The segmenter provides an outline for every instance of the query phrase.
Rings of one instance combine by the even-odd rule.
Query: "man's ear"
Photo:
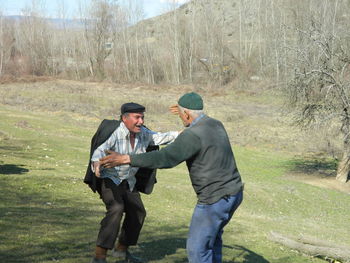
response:
[[[189,120],[190,118],[190,116],[187,110],[184,110],[184,114],[186,119]]]

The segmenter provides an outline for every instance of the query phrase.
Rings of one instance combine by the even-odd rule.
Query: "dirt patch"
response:
[[[349,194],[350,194],[350,183],[346,183],[346,184],[340,182],[336,180],[334,176],[325,176],[320,174],[314,173],[307,174],[295,173],[290,173],[285,176],[287,179],[305,183],[308,184],[322,188],[330,189],[335,190]]]
[[[0,141],[3,140],[8,140],[9,138],[9,136],[3,132],[1,130],[0,132]]]
[[[22,120],[18,122],[15,124],[15,125],[20,128],[27,129],[32,129],[32,127],[26,120]]]
[[[26,75],[18,77],[10,75],[5,75],[0,78],[0,84],[4,84],[19,83],[30,83],[39,82],[50,81],[54,79],[52,77],[44,76],[38,76]]]

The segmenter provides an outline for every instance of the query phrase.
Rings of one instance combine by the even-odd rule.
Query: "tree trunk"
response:
[[[350,118],[349,114],[347,110],[344,110],[345,117],[343,119],[343,124],[341,129],[344,135],[343,146],[343,155],[342,159],[338,165],[336,180],[341,181],[339,182],[345,183],[349,180],[350,166],[350,135],[349,137],[350,131]]]
[[[3,37],[4,39],[3,34],[3,20],[1,10],[0,11],[0,77],[2,74],[3,65],[4,63],[3,64],[4,57],[4,50]]]
[[[343,155],[343,157],[338,166],[337,172],[336,179],[337,180],[344,183],[348,182],[349,178],[350,168],[350,154],[349,150],[346,150]]]
[[[336,246],[332,244],[328,244],[323,241],[318,241],[314,239],[313,240],[309,239],[305,240],[301,239],[297,240],[287,237],[275,232],[271,232],[268,237],[270,240],[306,254],[317,257],[320,257],[328,259],[332,259],[343,262],[350,262],[350,252],[349,247],[341,246]]]

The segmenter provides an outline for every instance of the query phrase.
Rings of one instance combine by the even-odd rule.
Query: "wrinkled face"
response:
[[[130,132],[135,133],[139,133],[141,130],[141,126],[143,125],[144,121],[144,113],[140,112],[141,113],[129,113],[122,116],[122,120]]]

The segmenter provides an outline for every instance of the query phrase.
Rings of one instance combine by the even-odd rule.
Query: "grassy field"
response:
[[[155,130],[163,131],[181,129],[181,121],[168,113],[167,108],[183,93],[194,89],[188,86],[180,87],[100,84],[65,81],[49,81],[45,82],[4,84],[0,86],[0,262],[54,262],[77,263],[89,262],[94,246],[99,224],[105,209],[100,199],[82,181],[88,160],[90,139],[102,118],[118,117],[121,103],[133,101],[147,105],[146,125]],[[196,88],[203,96],[208,114],[223,121],[230,136],[239,168],[246,185],[244,200],[224,234],[224,263],[279,263],[326,262],[322,259],[310,257],[269,241],[268,236],[271,230],[290,236],[310,236],[338,244],[350,245],[348,217],[350,213],[350,197],[349,192],[314,186],[291,177],[295,173],[306,175],[319,173],[334,175],[336,161],[325,157],[315,160],[324,147],[319,134],[302,132],[287,125],[286,118],[280,114],[281,100],[268,92],[227,89],[209,91]],[[158,171],[158,182],[151,196],[142,195],[148,214],[138,245],[131,250],[149,262],[176,263],[186,262],[185,244],[188,226],[196,198],[191,186],[185,165],[181,164],[176,168]]]

